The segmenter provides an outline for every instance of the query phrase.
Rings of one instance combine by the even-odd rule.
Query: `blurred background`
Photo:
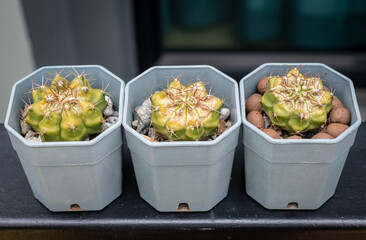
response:
[[[0,71],[1,75],[0,102],[0,123],[4,122],[12,84],[40,67],[48,65],[97,64],[105,67],[120,77],[126,82],[151,66],[158,65],[209,64],[217,68],[238,81],[261,64],[268,62],[321,62],[335,69],[353,80],[363,119],[366,119],[366,1],[361,0],[128,0],[0,0]]]

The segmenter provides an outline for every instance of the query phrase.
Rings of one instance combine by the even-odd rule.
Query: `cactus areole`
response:
[[[76,74],[75,78],[70,82],[59,74],[56,73],[50,86],[48,86],[42,82],[42,84],[31,90],[33,100],[33,104],[26,106],[27,115],[25,121],[40,134],[42,141],[80,141],[85,139],[90,135],[100,133],[102,128],[103,118],[103,112],[107,105],[105,98],[105,92],[101,89],[93,89],[89,81],[84,74]]]
[[[152,115],[151,120],[155,131],[168,140],[174,141],[201,140],[216,133],[219,122],[220,111],[223,105],[223,101],[221,99],[209,94],[207,94],[205,86],[201,81],[192,84],[186,87],[182,85],[178,77],[173,79],[168,88],[159,92],[154,93],[150,98],[152,105]]]
[[[327,115],[332,108],[332,98],[333,94],[329,91],[324,89],[321,79],[318,77],[308,76],[301,74],[297,68],[293,68],[285,76],[271,76],[268,80],[268,86],[266,92],[261,98],[261,102],[263,109],[272,122],[272,124],[283,130],[285,130],[291,133],[300,133],[320,128],[327,120]]]

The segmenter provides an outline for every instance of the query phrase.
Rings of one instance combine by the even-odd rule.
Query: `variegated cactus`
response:
[[[93,134],[100,133],[102,128],[103,118],[103,112],[107,105],[105,98],[105,93],[103,89],[93,89],[89,81],[84,74],[75,74],[75,78],[70,82],[58,73],[56,73],[49,87],[43,83],[36,87],[31,89],[33,104],[26,106],[27,113],[25,120],[36,132],[40,134],[42,141],[81,141]]]
[[[155,131],[165,138],[173,141],[196,140],[200,140],[210,136],[214,135],[219,124],[220,109],[222,108],[223,102],[221,99],[207,93],[205,85],[200,81],[192,84],[186,87],[182,85],[178,77],[173,79],[168,88],[159,92],[154,93],[150,98],[151,100],[153,111],[151,119]]]
[[[285,76],[271,76],[268,80],[268,86],[266,92],[261,98],[261,102],[263,109],[272,122],[272,124],[291,133],[299,133],[320,128],[324,124],[327,122],[327,114],[332,110],[332,93],[324,88],[321,79],[318,77],[308,76],[301,74],[297,68],[293,68]]]

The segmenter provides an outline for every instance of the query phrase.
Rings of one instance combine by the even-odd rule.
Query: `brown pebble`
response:
[[[275,139],[281,139],[280,135],[274,130],[269,128],[265,129],[262,130],[262,131],[271,137]]]
[[[259,93],[263,95],[266,91],[268,86],[268,82],[269,76],[267,77],[265,77],[260,80],[257,85],[257,89]]]
[[[262,112],[256,111],[251,111],[247,116],[247,121],[251,123],[256,127],[260,129],[263,129],[265,125],[264,119],[261,113]]]
[[[221,120],[218,126],[217,133],[217,135],[219,135],[223,133],[227,128],[225,125],[227,123],[223,120]]]
[[[330,92],[329,88],[325,86],[323,86],[323,90],[325,91],[329,91]]]
[[[341,101],[335,96],[333,96],[332,105],[334,110],[334,108],[336,108],[340,107],[344,107]]]
[[[339,108],[334,108],[330,113],[330,123],[339,123],[347,125],[350,123],[350,118],[351,118],[349,110],[344,107],[337,107]]]
[[[333,139],[335,138],[331,135],[327,133],[321,132],[317,134],[312,137],[312,139]]]
[[[342,133],[349,128],[349,126],[344,124],[336,123],[332,123],[327,126],[327,133],[331,135],[336,138],[337,137]]]
[[[294,135],[287,138],[288,139],[302,139],[300,136]]]
[[[246,104],[246,112],[257,111],[262,111],[262,106],[260,102],[262,96],[259,94],[257,93],[252,95],[247,99]]]

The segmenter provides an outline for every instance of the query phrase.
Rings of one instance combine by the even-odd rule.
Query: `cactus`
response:
[[[153,127],[161,136],[171,141],[200,140],[215,134],[219,123],[220,110],[223,105],[223,101],[221,99],[207,93],[205,85],[200,80],[186,87],[180,83],[179,76],[173,79],[168,88],[156,93],[152,94],[150,98],[152,105],[152,115],[151,119]]]
[[[49,87],[42,80],[42,84],[31,88],[33,103],[26,106],[27,115],[25,120],[36,132],[40,134],[42,141],[80,141],[85,139],[90,135],[100,133],[102,128],[102,124],[104,120],[103,116],[103,112],[107,105],[105,98],[105,91],[102,89],[93,89],[85,74],[74,74],[75,78],[70,82],[65,78],[60,75],[60,73],[56,73]]]
[[[263,109],[272,122],[272,124],[291,133],[300,133],[320,128],[327,120],[327,115],[332,108],[332,98],[333,94],[329,91],[324,89],[321,79],[318,77],[308,76],[301,74],[297,68],[293,68],[285,76],[271,76],[268,81],[268,86],[266,92],[261,98],[261,102]]]

